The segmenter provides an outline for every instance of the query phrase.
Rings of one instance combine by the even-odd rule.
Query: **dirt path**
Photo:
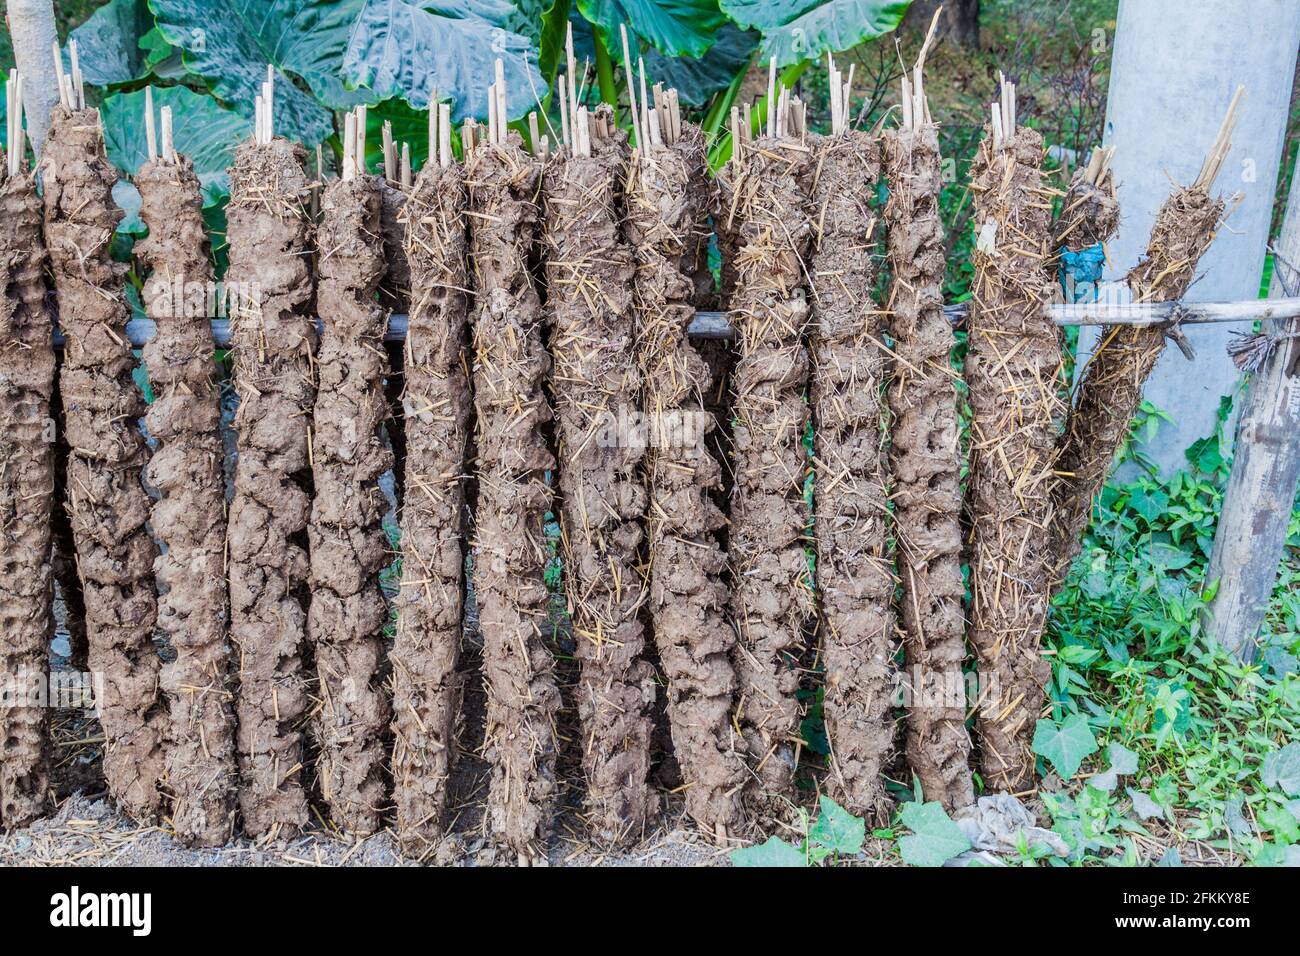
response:
[[[466,471],[471,405],[466,347],[468,330],[467,198],[463,166],[429,163],[420,173],[404,209],[407,257],[410,264],[411,304],[405,360],[404,417],[407,453],[406,490],[401,512],[402,576],[395,641],[391,654],[394,682],[394,733],[393,774],[397,833],[405,851],[419,857],[430,851],[444,831],[449,782],[462,701],[462,675],[458,672],[465,590]]]
[[[482,144],[471,153],[466,170],[471,216],[471,257],[476,295],[473,329],[473,383],[476,426],[478,496],[474,545],[474,579],[484,643],[484,672],[489,691],[485,753],[492,767],[489,801],[490,831],[526,860],[539,857],[551,828],[556,791],[556,715],[560,705],[552,652],[541,637],[549,608],[544,573],[548,558],[544,527],[552,496],[546,473],[556,465],[542,431],[553,416],[541,388],[550,366],[542,338],[543,315],[529,265],[539,238],[539,164],[522,149],[514,133],[506,146]]]
[[[976,653],[981,685],[976,727],[981,772],[986,786],[995,791],[1020,792],[1034,787],[1034,758],[1030,745],[1051,669],[1039,650],[1050,595],[1046,530],[1051,523],[1056,439],[1065,417],[1061,334],[1041,309],[1054,290],[1049,247],[1052,194],[1042,178],[1042,136],[1024,127],[995,145],[988,128],[972,169],[977,241],[966,373],[973,415],[971,430],[971,643]]]
[[[963,677],[965,650],[964,584],[961,565],[962,533],[957,376],[950,363],[955,335],[943,314],[944,236],[938,208],[942,179],[936,125],[926,122],[914,130],[889,130],[883,139],[885,174],[891,188],[885,212],[888,227],[887,256],[893,277],[888,304],[894,355],[894,376],[887,396],[892,414],[890,462],[894,478],[893,498],[897,541],[897,570],[902,583],[900,613],[908,690],[906,749],[909,766],[920,780],[924,796],[952,809],[974,801]]]
[[[811,190],[815,243],[810,263],[813,293],[811,404],[815,469],[814,500],[817,586],[821,599],[821,653],[825,668],[825,717],[831,752],[830,794],[856,815],[882,820],[889,814],[882,776],[894,744],[894,658],[897,651],[893,605],[894,582],[891,530],[887,527],[890,474],[884,435],[883,400],[886,372],[883,313],[875,303],[877,214],[872,207],[880,171],[879,145],[868,133],[849,131],[816,142]]]
[[[252,835],[277,834],[289,837],[307,822],[302,725],[307,709],[307,682],[302,655],[306,636],[309,568],[307,534],[311,506],[310,427],[315,394],[313,359],[317,337],[312,315],[310,186],[303,170],[304,149],[278,137],[264,146],[248,140],[237,149],[228,214],[229,265],[227,281],[241,297],[230,303],[235,384],[241,402],[235,421],[239,442],[228,540],[232,636],[238,654],[240,686],[237,705],[241,811],[244,831]]]
[[[740,795],[747,779],[742,743],[731,728],[737,681],[730,656],[736,637],[726,614],[730,592],[725,581],[726,559],[718,535],[728,522],[717,502],[722,488],[722,470],[704,438],[717,424],[704,408],[713,393],[713,375],[707,362],[687,338],[686,330],[693,315],[694,277],[699,235],[707,233],[708,199],[703,135],[687,123],[679,141],[653,150],[649,161],[632,167],[627,195],[629,236],[635,248],[637,273],[633,284],[650,440],[645,466],[649,496],[647,515],[650,569],[649,605],[657,650],[668,682],[668,713],[674,750],[683,775],[687,811],[705,833],[722,840],[742,830],[744,819]]]
[[[637,839],[655,813],[657,803],[647,786],[656,682],[653,668],[644,658],[646,635],[640,614],[645,595],[641,573],[646,495],[640,464],[645,450],[628,421],[640,410],[641,372],[636,360],[631,281],[635,270],[632,250],[620,233],[628,151],[621,130],[602,137],[602,130],[613,125],[604,109],[592,117],[591,156],[563,153],[545,166],[547,310],[551,324],[552,386],[559,427],[559,477],[565,589],[581,671],[577,696],[590,823],[597,838],[612,845]]]
[[[146,823],[156,819],[161,805],[167,713],[159,694],[160,661],[151,639],[157,615],[152,566],[158,550],[149,532],[150,502],[140,480],[149,452],[137,423],[144,411],[143,397],[131,377],[136,362],[124,333],[129,314],[121,282],[127,266],[112,261],[109,247],[121,213],[111,196],[118,175],[106,157],[98,111],[55,109],[44,154],[45,230],[66,345],[59,379],[69,450],[67,486],[72,525],[85,597],[90,669],[103,675],[100,705],[107,744],[104,760],[110,793],[131,816]]]
[[[6,179],[0,189],[0,329],[0,498],[0,673],[9,693],[0,711],[0,826],[19,827],[46,812],[48,787],[47,740],[48,710],[38,698],[24,703],[16,696],[22,688],[35,688],[49,671],[49,646],[54,633],[51,528],[55,494],[53,428],[50,409],[55,377],[55,360],[50,334],[52,317],[46,304],[44,274],[47,258],[42,233],[42,209],[34,174],[24,170]]]
[[[155,396],[144,421],[158,446],[146,472],[149,482],[162,495],[153,508],[151,526],[165,550],[154,564],[159,589],[159,625],[175,652],[175,659],[162,667],[161,684],[169,706],[170,724],[166,761],[167,785],[172,795],[171,821],[181,840],[202,846],[219,846],[228,841],[234,828],[236,776],[225,560],[226,522],[219,383],[207,308],[202,307],[212,275],[199,180],[187,156],[173,162],[161,159],[145,164],[134,178],[141,195],[141,214],[150,236],[134,246],[145,276],[144,303],[158,330],[142,353]]]
[[[388,360],[382,344],[387,316],[375,296],[385,271],[381,227],[382,198],[377,177],[362,175],[331,182],[324,191],[317,243],[320,253],[316,302],[323,329],[316,360],[318,386],[312,423],[312,474],[314,494],[309,533],[312,590],[307,625],[315,659],[320,709],[313,722],[319,747],[317,780],[332,820],[347,832],[365,836],[379,829],[388,799],[386,734],[391,708],[381,685],[387,608],[379,586],[379,573],[390,562],[382,522],[388,506],[378,480],[392,466],[392,455],[383,442],[382,428],[389,411],[382,387]]]

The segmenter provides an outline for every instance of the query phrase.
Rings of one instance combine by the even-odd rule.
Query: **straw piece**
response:
[[[495,85],[497,100],[496,110],[497,116],[497,141],[499,145],[504,145],[507,139],[508,121],[508,113],[506,84],[502,59],[498,58],[495,62],[495,74],[496,80]]]
[[[569,79],[568,86],[568,97],[567,101],[568,115],[571,117],[575,115],[578,103],[578,97],[575,85],[577,80],[576,61],[574,54],[573,32],[572,21],[567,23],[566,44],[566,68]],[[562,108],[565,104],[562,93]]]
[[[450,104],[439,104],[439,133],[440,137],[438,150],[439,162],[442,167],[447,167],[452,161],[451,134],[452,130],[451,121],[451,109]]]
[[[565,74],[561,74],[558,78],[560,102],[561,124],[561,133],[563,144],[572,150],[571,126],[568,91],[569,87],[568,79]]]
[[[59,88],[60,102],[65,109],[72,110],[72,104],[68,96],[67,84],[62,59],[62,55],[57,40],[52,45],[56,76]]]
[[[1204,162],[1193,188],[1208,191],[1217,177],[1231,149],[1231,136],[1237,122],[1239,107],[1245,92],[1244,86],[1238,86],[1231,101],[1214,142]]]
[[[85,109],[84,90],[84,83],[79,63],[78,46],[76,39],[70,39],[69,44],[69,49],[73,86],[75,95],[74,104],[77,109]]]
[[[775,114],[777,90],[776,57],[772,55],[770,59],[767,98],[767,136],[776,137],[776,118]]]
[[[161,150],[163,160],[168,163],[175,163],[176,157],[173,142],[173,122],[171,106],[163,106],[160,111],[162,141]]]
[[[148,157],[151,161],[157,157],[157,137],[154,118],[152,88],[148,85],[145,89],[145,126]]]
[[[620,24],[620,28],[630,112],[631,116],[634,136],[634,147],[642,149],[645,140],[640,123],[635,91],[634,78],[627,30],[625,24]]]
[[[393,134],[391,121],[385,120],[382,127],[382,148],[384,172],[385,179],[391,183],[398,180],[397,157]]]
[[[363,175],[368,174],[366,155],[367,121],[367,107],[364,103],[356,107],[356,132],[357,144],[355,153],[356,171],[357,175]],[[271,117],[268,110],[267,118],[269,127]],[[268,142],[272,132],[268,128]]]
[[[357,142],[356,127],[356,111],[349,111],[345,117],[344,148],[344,154],[342,174],[343,181],[350,181],[356,174],[356,167],[355,154]],[[259,97],[259,110],[261,105]]]

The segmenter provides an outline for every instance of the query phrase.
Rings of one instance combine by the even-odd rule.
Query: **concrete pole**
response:
[[[24,110],[26,117],[27,135],[36,157],[40,157],[50,123],[51,110],[60,101],[52,45],[56,39],[54,15],[52,0],[8,0],[6,17],[10,31],[16,66],[24,78]]]
[[[1121,278],[1142,256],[1156,212],[1171,191],[1171,181],[1188,185],[1195,179],[1237,85],[1245,85],[1246,93],[1231,152],[1215,186],[1225,195],[1240,191],[1244,199],[1199,265],[1203,277],[1188,293],[1187,301],[1237,300],[1258,296],[1300,35],[1300,4],[1292,0],[1121,0],[1114,39],[1104,142],[1117,148],[1113,163],[1122,215],[1121,229],[1108,247],[1107,279]],[[1202,326],[1185,331],[1197,354],[1190,364],[1176,347],[1169,346],[1146,386],[1145,398],[1171,415],[1175,422],[1162,424],[1152,447],[1143,448],[1165,474],[1186,467],[1185,448],[1214,431],[1220,397],[1236,392],[1240,376],[1225,352],[1232,326]],[[1080,356],[1090,353],[1098,334],[1093,330],[1080,336]]]

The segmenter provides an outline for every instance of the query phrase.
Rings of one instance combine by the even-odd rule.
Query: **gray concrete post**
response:
[[[1201,279],[1190,290],[1187,301],[1236,300],[1258,296],[1300,35],[1300,4],[1293,0],[1121,0],[1114,40],[1104,142],[1118,147],[1113,162],[1122,214],[1121,230],[1109,245],[1108,279],[1121,278],[1142,256],[1156,212],[1172,190],[1171,181],[1186,185],[1194,181],[1238,84],[1247,88],[1232,148],[1215,188],[1223,194],[1241,192],[1244,198],[1200,264]],[[1145,398],[1171,415],[1146,453],[1166,473],[1186,467],[1185,448],[1213,431],[1220,397],[1236,392],[1240,377],[1225,351],[1233,325],[1204,325],[1185,331],[1197,354],[1190,364],[1176,347],[1169,347],[1146,386]],[[1080,335],[1080,357],[1090,353],[1098,335],[1094,329]]]

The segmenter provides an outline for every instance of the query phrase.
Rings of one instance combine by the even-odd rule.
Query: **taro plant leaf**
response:
[[[89,84],[99,86],[128,83],[146,76],[151,70],[146,50],[141,47],[141,39],[153,29],[154,22],[146,0],[113,0],[100,7],[82,24],[70,33],[69,40],[77,40],[79,63],[84,80]]]
[[[897,28],[910,4],[910,0],[720,0],[721,9],[741,27],[758,29],[763,35],[762,60],[776,56],[779,68],[824,56],[827,51],[836,52],[849,49],[867,40]]]
[[[1279,787],[1290,797],[1300,796],[1300,743],[1293,742],[1280,749],[1265,756],[1261,770],[1261,779],[1266,787]]]
[[[738,867],[806,867],[806,861],[802,850],[774,836],[762,844],[733,850],[729,855],[731,863]]]
[[[350,83],[370,88],[380,98],[399,96],[416,109],[427,109],[432,91],[436,89],[441,100],[451,96],[453,123],[471,117],[484,118],[487,114],[487,91],[496,58],[502,59],[508,93],[507,112],[512,119],[525,115],[545,92],[532,43],[525,37],[473,15],[455,17],[429,11],[405,0],[365,0],[346,48],[342,68]]]
[[[233,111],[225,109],[212,98],[183,87],[165,87],[153,90],[155,111],[170,105],[175,118],[174,143],[177,151],[190,157],[204,189],[205,204],[216,201],[229,190],[228,168],[233,163],[234,149],[238,142],[252,133],[252,121]],[[107,153],[110,161],[126,174],[134,174],[148,157],[143,117],[145,93],[141,91],[118,93],[106,97],[101,107]]]
[[[644,56],[648,76],[670,88],[676,88],[682,102],[695,107],[703,106],[713,94],[728,87],[739,73],[745,69],[757,49],[760,37],[756,30],[742,30],[729,22],[718,32],[716,41],[702,57],[683,56],[679,57],[666,56],[651,48]],[[621,61],[621,49],[616,57]]]
[[[501,24],[506,29],[526,37],[538,47],[538,68],[549,87],[553,83],[558,67],[563,64],[566,29],[573,0],[517,0],[514,4],[514,14]]]
[[[118,179],[112,189],[112,195],[115,205],[124,211],[124,215],[117,225],[116,234],[131,237],[144,236],[148,231],[140,216],[141,198],[136,186],[128,179]]]
[[[471,18],[483,20],[500,27],[507,28],[520,16],[520,5],[508,0],[417,0],[417,5],[429,12],[439,16],[456,19],[463,18]]]
[[[140,38],[139,43],[145,57],[145,65],[148,73],[162,80],[177,82],[184,82],[188,76],[180,51],[167,42],[161,31],[155,26]]]
[[[865,838],[865,820],[854,816],[824,794],[820,799],[818,816],[808,833],[808,840],[840,855],[852,856],[860,852]]]
[[[718,0],[577,0],[577,6],[584,17],[604,31],[609,52],[621,60],[620,24],[626,23],[630,32],[634,33],[662,53],[669,56],[701,56],[713,45],[717,32],[728,20],[719,9]]]
[[[366,0],[148,0],[164,39],[181,50],[186,69],[203,78],[222,101],[240,114],[251,118],[270,63],[279,74],[275,88],[275,132],[312,146],[333,133],[331,109],[344,109],[380,98],[366,91],[350,91],[345,87],[341,68],[352,25]],[[294,75],[306,83],[312,94],[300,90],[292,79]]]
[[[900,837],[899,847],[903,862],[916,866],[940,866],[948,860],[972,848],[969,839],[949,817],[939,802],[918,803],[910,802],[903,805],[901,822],[912,831],[911,835]]]
[[[1037,723],[1032,745],[1033,752],[1047,759],[1062,778],[1067,780],[1076,773],[1084,758],[1098,750],[1098,745],[1085,717],[1079,714],[1071,714],[1059,723],[1048,718],[1040,719]]]

